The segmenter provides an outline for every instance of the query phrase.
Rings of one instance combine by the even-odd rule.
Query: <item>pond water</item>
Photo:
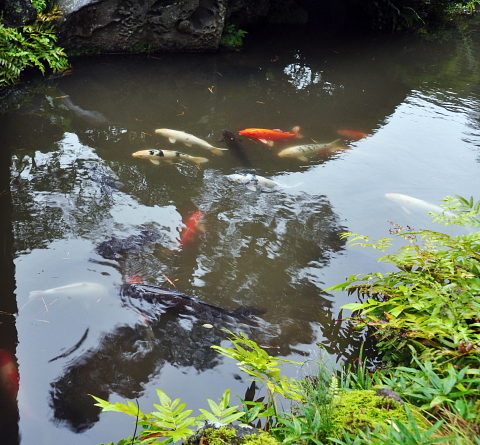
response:
[[[206,398],[217,400],[227,387],[242,397],[249,383],[234,362],[211,351],[211,344],[229,345],[223,328],[246,333],[274,355],[298,361],[317,360],[321,342],[327,360],[336,363],[357,358],[364,337],[344,323],[341,307],[356,297],[322,292],[353,274],[389,270],[376,252],[348,247],[338,236],[346,230],[378,238],[389,236],[390,221],[416,228],[437,228],[423,209],[401,205],[384,197],[389,193],[404,194],[436,204],[448,194],[479,198],[480,173],[479,70],[480,50],[477,25],[474,21],[463,34],[440,41],[348,38],[338,31],[327,38],[294,29],[270,30],[248,42],[244,51],[212,54],[109,55],[74,59],[71,74],[34,85],[27,100],[0,117],[3,185],[0,198],[5,211],[2,226],[5,236],[3,312],[18,312],[16,318],[3,314],[2,349],[10,351],[21,375],[18,397],[6,402],[2,423],[4,443],[34,445],[69,443],[76,445],[115,442],[134,433],[133,419],[117,413],[100,414],[89,393],[114,402],[137,398],[141,408],[150,412],[158,388],[184,400],[192,409],[207,408]],[[158,313],[158,306],[121,297],[120,286],[130,280],[173,288],[215,306],[230,309],[245,306],[261,306],[267,312],[252,319],[231,317],[215,320],[208,330],[203,314]],[[275,142],[272,148],[254,139],[242,136],[248,163],[230,149],[218,156],[200,147],[171,142],[154,131],[159,128],[182,130],[225,150],[221,132],[256,127],[290,132],[297,124],[303,137]],[[199,168],[188,162],[155,164],[131,154],[144,149],[176,150],[209,159]],[[108,257],[96,248],[113,237],[131,240],[148,229],[161,237]],[[332,142],[340,138],[338,150],[325,150],[306,160],[277,156],[281,149],[297,145]],[[253,190],[228,180],[228,174],[253,173],[277,181],[276,187]],[[194,212],[203,212],[192,239],[180,246],[181,233]],[[366,133],[362,139],[340,135],[341,129]],[[296,377],[299,368],[286,366],[285,374]],[[92,283],[58,291],[52,289],[78,283]],[[13,243],[13,265],[7,248]]]

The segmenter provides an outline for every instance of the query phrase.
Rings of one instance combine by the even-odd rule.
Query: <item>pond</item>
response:
[[[115,442],[134,433],[134,420],[117,413],[100,414],[89,393],[114,402],[137,399],[143,411],[151,411],[158,387],[186,402],[191,409],[207,408],[206,398],[218,399],[226,388],[242,397],[250,383],[233,362],[210,349],[213,344],[229,345],[223,328],[246,333],[273,355],[312,364],[322,356],[333,364],[356,359],[365,338],[344,322],[341,307],[356,297],[322,292],[353,274],[389,270],[377,253],[349,246],[338,236],[347,230],[377,238],[389,236],[390,221],[406,226],[439,230],[423,208],[388,199],[385,194],[402,194],[437,204],[447,195],[478,196],[480,182],[479,61],[479,25],[474,22],[460,35],[433,41],[387,38],[351,38],[338,30],[327,37],[293,29],[266,30],[248,41],[243,51],[196,54],[108,55],[73,59],[71,74],[26,87],[27,97],[0,117],[2,185],[4,290],[0,310],[18,315],[3,314],[1,347],[18,365],[20,384],[17,397],[6,400],[2,426],[4,443],[35,445],[67,443],[77,445]],[[176,290],[205,302],[171,310],[128,294],[122,284],[140,282]],[[237,133],[247,128],[280,129],[290,134],[299,125],[299,137],[274,142],[272,147],[254,138],[240,136],[245,152],[229,151],[221,130]],[[173,150],[209,160],[197,165],[189,160],[171,163],[157,157],[158,164],[131,155],[139,150]],[[154,132],[161,128],[185,131],[223,150],[218,155],[197,145],[187,146]],[[306,159],[278,156],[280,150],[304,144],[332,144]],[[274,187],[250,187],[230,181],[232,174],[255,174],[275,181]],[[231,311],[246,306],[261,308],[256,316],[242,317]],[[288,366],[284,370],[290,377],[309,370]],[[213,319],[204,314],[216,310],[227,315]],[[192,238],[180,243],[187,224]],[[107,241],[114,253],[103,250]]]

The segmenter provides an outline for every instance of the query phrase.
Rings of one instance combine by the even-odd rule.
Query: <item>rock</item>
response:
[[[13,28],[33,24],[37,18],[37,9],[32,4],[30,0],[0,0],[0,12],[5,26]]]
[[[84,52],[86,48],[94,52],[132,52],[140,48],[164,51],[212,51],[218,48],[224,25],[227,0],[176,0],[172,1],[130,0],[57,0],[57,3],[65,13],[65,18],[59,26],[60,45],[69,50],[80,50]]]

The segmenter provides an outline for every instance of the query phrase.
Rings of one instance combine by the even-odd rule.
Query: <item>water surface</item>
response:
[[[376,237],[388,236],[391,221],[416,228],[436,228],[425,213],[399,206],[385,198],[385,193],[400,193],[438,204],[443,197],[456,194],[479,197],[479,146],[478,29],[474,23],[463,35],[444,42],[389,39],[349,39],[339,34],[323,38],[293,30],[270,31],[240,52],[209,54],[155,54],[148,56],[119,55],[74,59],[73,74],[38,84],[27,101],[3,115],[0,122],[4,160],[10,167],[9,192],[1,196],[11,213],[4,230],[13,232],[14,268],[5,288],[17,287],[4,298],[14,300],[21,312],[1,328],[9,329],[5,348],[15,351],[21,379],[18,397],[18,423],[13,409],[10,444],[107,443],[133,434],[133,421],[119,414],[100,414],[88,393],[113,401],[136,398],[145,412],[156,402],[156,387],[184,400],[194,409],[206,407],[206,398],[218,398],[226,388],[242,396],[249,384],[233,362],[211,351],[210,344],[228,345],[222,327],[246,333],[276,355],[300,361],[319,357],[318,343],[324,344],[326,356],[334,362],[356,358],[364,337],[350,330],[339,307],[356,297],[322,292],[351,274],[388,270],[388,266],[377,263],[378,253],[347,247],[339,235],[346,230]],[[252,324],[241,321],[220,322],[208,330],[200,318],[167,314],[150,319],[120,298],[119,287],[133,276],[147,283],[172,287],[219,307],[260,306],[268,310]],[[249,138],[242,138],[252,166],[248,167],[230,151],[219,157],[201,148],[174,144],[154,133],[156,128],[183,130],[224,149],[220,134],[224,128],[234,132],[250,127],[290,130],[299,124],[303,139],[275,143],[272,148]],[[321,154],[306,162],[276,155],[283,148],[304,143],[329,143],[341,137],[337,131],[346,129],[364,132],[369,136],[358,140],[342,138],[343,151]],[[113,236],[125,238],[142,230],[155,230],[163,238],[113,259],[102,258],[95,249]],[[201,169],[187,163],[157,165],[131,156],[136,150],[170,149],[210,159]],[[101,284],[107,292],[101,295],[44,295],[29,302],[29,293],[82,282]],[[232,173],[255,173],[279,182],[274,189],[252,191],[227,179]],[[189,217],[196,211],[203,212],[205,230],[180,249],[179,237]],[[299,369],[286,367],[287,375],[296,376]]]

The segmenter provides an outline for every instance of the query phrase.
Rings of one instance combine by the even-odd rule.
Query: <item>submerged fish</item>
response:
[[[280,130],[276,129],[271,130],[271,129],[252,128],[248,128],[239,132],[239,134],[253,138],[258,139],[262,142],[270,146],[273,146],[273,142],[279,140],[286,140],[294,138],[298,138],[303,137],[300,133],[299,135],[300,127],[296,126],[292,129],[292,133],[284,132]]]
[[[84,296],[93,298],[97,298],[108,295],[108,289],[104,286],[100,284],[91,282],[80,282],[60,287],[48,289],[49,290],[42,290],[30,291],[29,298],[30,301],[39,297],[48,296],[62,296],[69,297]]]
[[[311,157],[319,154],[323,152],[329,152],[341,150],[347,148],[341,144],[341,139],[338,139],[330,143],[322,144],[311,144],[296,146],[284,149],[278,153],[278,156],[283,157],[296,158],[303,161],[308,161],[308,157]]]
[[[245,167],[251,167],[252,165],[248,156],[245,148],[242,142],[238,136],[228,130],[222,130],[223,139],[227,145],[230,151],[236,155],[242,162]]]
[[[406,195],[394,193],[388,193],[384,196],[390,200],[401,206],[406,213],[410,214],[414,211],[420,212],[426,214],[432,212],[442,214],[450,218],[454,218],[457,216],[452,211],[447,211],[443,208],[439,206],[423,200]]]
[[[203,148],[208,150],[217,155],[223,155],[223,151],[219,148],[213,146],[207,142],[197,137],[182,131],[167,129],[156,129],[154,132],[168,138],[171,143],[175,143],[177,141],[181,142],[188,146],[197,145]]]
[[[200,168],[200,165],[209,161],[207,158],[201,157],[196,157],[176,151],[168,150],[151,149],[149,150],[144,150],[138,151],[132,154],[132,156],[143,159],[147,159],[151,162],[156,165],[160,165],[160,160],[164,160],[167,162],[172,163],[177,160],[181,160],[195,164],[196,166]]]
[[[212,305],[178,291],[155,285],[143,284],[122,284],[120,295],[123,301],[127,302],[138,309],[144,314],[153,313],[155,315],[159,315],[163,313],[192,316],[201,320],[211,322],[217,320],[231,321],[235,319],[240,320],[250,320],[252,316],[261,315],[266,312],[266,308],[251,306],[243,306],[233,310],[228,309]],[[149,306],[141,303],[146,302]]]
[[[367,137],[371,135],[360,131],[354,130],[342,129],[344,130],[339,130],[336,132],[340,135],[350,139],[359,140]]]
[[[106,259],[120,259],[125,252],[138,252],[142,246],[155,241],[162,237],[161,234],[152,230],[142,230],[140,233],[131,235],[125,238],[113,237],[110,240],[102,242],[94,251]]]
[[[187,221],[186,226],[182,232],[180,240],[180,246],[183,247],[189,242],[200,232],[205,232],[205,228],[203,222],[204,213],[200,211],[196,211]]]
[[[19,386],[20,378],[16,361],[13,355],[8,351],[4,349],[0,349],[0,395],[4,392],[13,399],[17,397]]]
[[[230,181],[235,183],[244,185],[248,189],[254,191],[267,187],[268,188],[272,188],[279,184],[274,181],[258,175],[252,174],[232,174],[227,176]]]

